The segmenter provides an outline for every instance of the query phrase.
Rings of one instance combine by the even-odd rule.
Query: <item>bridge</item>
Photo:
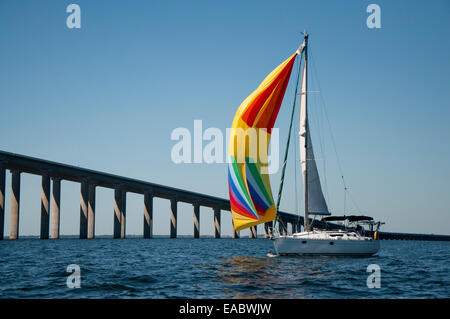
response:
[[[21,174],[26,173],[42,176],[40,235],[40,239],[58,239],[60,235],[60,193],[62,180],[80,183],[80,212],[79,239],[88,239],[95,238],[95,196],[97,187],[102,187],[114,189],[114,215],[113,238],[126,238],[126,192],[144,195],[143,208],[143,238],[153,238],[153,199],[156,197],[170,200],[170,238],[177,238],[177,207],[178,202],[193,204],[194,232],[194,238],[199,238],[200,220],[200,206],[212,208],[214,213],[214,238],[221,238],[221,211],[230,211],[230,205],[229,200],[212,196],[134,179],[50,161],[12,153],[0,151],[0,239],[4,238],[5,177],[7,169],[11,171],[10,239],[18,239],[19,230],[20,192]],[[284,226],[291,223],[294,230],[299,223],[297,215],[280,212],[279,216],[282,221],[281,231],[286,231]],[[251,227],[250,238],[256,238],[256,227]],[[264,228],[266,236],[271,223],[267,223]],[[233,231],[233,238],[239,238],[239,232]],[[52,192],[50,200],[50,183],[52,183]]]
[[[143,203],[143,238],[153,238],[153,201],[154,197],[170,200],[169,216],[170,220],[170,238],[177,238],[177,203],[181,202],[193,204],[194,238],[200,238],[200,206],[212,208],[214,216],[214,238],[221,238],[221,211],[230,211],[230,205],[229,200],[221,198],[162,185],[88,169],[12,153],[0,151],[0,239],[4,239],[5,195],[5,179],[7,169],[11,172],[10,232],[9,239],[14,240],[19,238],[20,188],[22,172],[42,176],[40,232],[40,239],[58,239],[60,235],[60,201],[61,181],[65,180],[80,183],[80,210],[79,239],[95,239],[95,197],[97,187],[114,189],[113,238],[126,238],[126,193],[144,194]],[[286,233],[289,223],[293,232],[300,231],[304,218],[297,215],[279,211],[279,233]],[[390,233],[380,233],[380,239],[387,239],[450,240],[450,236],[442,235],[433,235]],[[250,228],[249,238],[257,238],[256,226]],[[264,224],[264,233],[267,238],[270,229],[272,222]],[[313,226],[324,227],[322,223],[315,220]],[[239,238],[239,232],[233,230],[233,238]],[[50,200],[50,186],[52,186],[52,191]]]

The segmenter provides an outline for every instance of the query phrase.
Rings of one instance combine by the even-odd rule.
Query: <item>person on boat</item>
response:
[[[357,233],[361,235],[363,235],[363,227],[358,224],[356,226],[356,231],[355,229],[356,233]]]

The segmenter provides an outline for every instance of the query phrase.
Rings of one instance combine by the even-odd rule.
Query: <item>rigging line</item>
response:
[[[317,133],[320,149],[320,153],[318,158],[316,155],[316,160],[320,158],[323,172],[323,180],[325,188],[325,196],[328,202],[329,198],[328,185],[327,181],[326,168],[326,159],[324,143],[325,137],[324,139],[323,118],[323,107],[320,107],[320,110],[322,110],[322,117],[320,117],[319,105],[318,98],[315,94],[312,100],[315,107],[310,109],[315,111],[310,113],[312,116],[314,122],[315,120],[317,127]],[[312,81],[315,86],[317,85],[315,77],[310,77]]]
[[[345,187],[344,190],[344,204],[343,211],[343,215],[345,215],[346,211],[346,197],[347,193]]]
[[[282,171],[281,178],[278,195],[277,200],[276,210],[276,214],[274,220],[274,225],[273,227],[275,228],[276,223],[278,215],[278,212],[281,200],[281,196],[283,188],[286,165],[288,154],[292,128],[293,120],[295,109],[297,97],[298,86],[300,74],[301,66],[301,59],[302,55],[298,60],[298,65],[299,65],[297,73],[297,78],[295,88],[294,100],[291,113],[290,123],[288,136],[287,143],[284,156],[284,160],[282,166]]]
[[[358,205],[357,206],[356,202],[353,197],[351,193],[348,190],[348,195],[350,199],[355,206],[358,211],[358,213],[362,214],[362,212]]]
[[[331,124],[327,113],[325,105],[326,105],[322,92],[320,82],[318,78],[318,73],[315,64],[315,60],[312,53],[310,52],[312,60],[313,69],[316,76],[317,84],[320,92],[319,93],[321,97],[323,105],[324,114],[327,121],[333,146],[337,160],[338,167],[345,186],[345,182],[339,156],[338,154],[336,145],[333,133],[331,128]]]
[[[300,151],[298,147],[299,145],[299,140],[296,140],[294,144],[295,146],[294,162],[295,178],[295,191],[296,189],[295,198],[295,206],[298,213],[297,221],[299,225],[301,219],[299,207],[304,207],[303,201],[303,197],[298,194],[303,194],[303,184],[297,182],[302,179],[302,173],[301,169],[297,171],[297,164],[300,168],[301,166]],[[298,133],[300,129],[299,125],[300,125],[299,121],[295,121],[294,126],[294,132]],[[296,118],[299,118],[300,107],[296,115]],[[296,139],[300,137],[296,134]],[[302,229],[298,229],[299,232]]]
[[[294,159],[293,164],[294,162],[294,170],[295,190],[295,212],[296,212],[298,216],[297,220],[297,224],[301,223],[300,222],[300,215],[298,201],[298,188],[297,169],[297,141],[294,141]],[[294,131],[297,132],[295,124],[294,125]]]
[[[314,72],[316,76],[316,78],[322,102],[322,108],[325,115],[330,133],[331,138],[337,161],[338,167],[341,177],[344,188],[345,195],[346,194],[348,194],[353,203],[360,213],[362,213],[360,209],[350,192],[345,181],[345,180],[342,168],[335,141],[332,129],[331,128],[331,124],[328,115],[325,101],[321,88],[317,70],[315,64],[315,60],[312,53],[310,48],[310,53]],[[345,205],[344,208],[345,210]]]
[[[315,73],[318,86],[323,106],[323,109],[328,125],[332,142],[333,147],[337,161],[338,167],[340,173],[344,188],[346,190],[348,189],[345,180],[340,160],[337,150],[337,149],[334,137],[327,111],[326,106],[325,100],[323,96],[321,87],[320,82],[318,77],[318,73],[315,64],[315,60],[312,53],[310,51],[314,73]]]
[[[323,115],[323,107],[319,107],[318,109],[319,129],[320,145],[321,155],[323,159],[322,161],[323,177],[325,189],[325,195],[328,202],[330,201],[328,184],[327,169],[327,159],[325,143],[325,133]],[[313,98],[315,98],[315,102],[318,107],[320,104],[320,100],[318,96],[317,95]],[[314,81],[316,84],[316,80],[314,76]]]

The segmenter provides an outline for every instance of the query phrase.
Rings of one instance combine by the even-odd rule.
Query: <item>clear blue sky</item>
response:
[[[203,119],[203,126],[224,129],[230,126],[236,109],[272,69],[295,51],[301,41],[300,31],[306,28],[311,32],[311,48],[346,181],[358,206],[364,213],[386,222],[385,231],[394,231],[450,234],[450,160],[449,19],[450,5],[448,1],[93,1],[34,1],[0,0],[0,149],[228,198],[226,164],[173,164],[170,158],[172,130],[177,127],[193,128],[194,119]],[[40,177],[24,174],[22,178],[20,235],[38,234],[40,213]],[[325,145],[327,197],[332,213],[342,214],[343,192],[335,157],[325,127],[323,137]],[[79,219],[79,184],[62,182],[61,234],[77,234]],[[113,191],[98,188],[96,234],[112,234],[113,212]],[[127,234],[142,234],[142,196],[127,194]],[[155,234],[169,234],[168,201],[155,199]],[[282,146],[286,136],[293,88],[290,84],[276,124],[280,129]],[[179,204],[179,234],[193,234],[192,206]],[[82,27],[78,30],[66,28],[66,6],[75,2],[81,6]],[[291,159],[282,208],[287,211],[295,208],[293,164]],[[381,29],[367,29],[367,5],[377,3],[381,8]],[[202,207],[201,234],[212,234],[212,211]],[[225,211],[222,215],[222,234],[231,234],[231,216]],[[9,196],[10,174],[7,174],[6,230],[9,234]],[[278,192],[279,173],[271,176],[273,192]],[[312,116],[314,111],[316,97],[311,99]]]

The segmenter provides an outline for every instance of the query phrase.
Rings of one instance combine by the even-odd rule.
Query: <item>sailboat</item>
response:
[[[313,221],[310,217],[331,215],[323,194],[313,149],[308,118],[308,41],[309,35],[305,30],[303,42],[296,52],[271,72],[251,95],[242,102],[235,115],[230,132],[228,176],[230,203],[234,229],[238,231],[264,223],[281,222],[278,215],[285,170],[292,123],[301,73],[300,97],[299,136],[304,205],[304,220],[303,231],[290,234],[275,232],[276,227],[269,228],[271,240],[278,255],[375,255],[379,250],[380,244],[376,237],[365,236],[363,231],[356,229],[339,228],[334,230],[313,228]],[[269,140],[297,57],[299,58],[299,70],[295,87],[294,101],[284,162],[277,205],[274,202],[267,170],[267,157]],[[303,67],[300,73],[302,58],[303,56]],[[334,219],[327,216],[328,220]],[[342,220],[338,217],[334,220]]]

